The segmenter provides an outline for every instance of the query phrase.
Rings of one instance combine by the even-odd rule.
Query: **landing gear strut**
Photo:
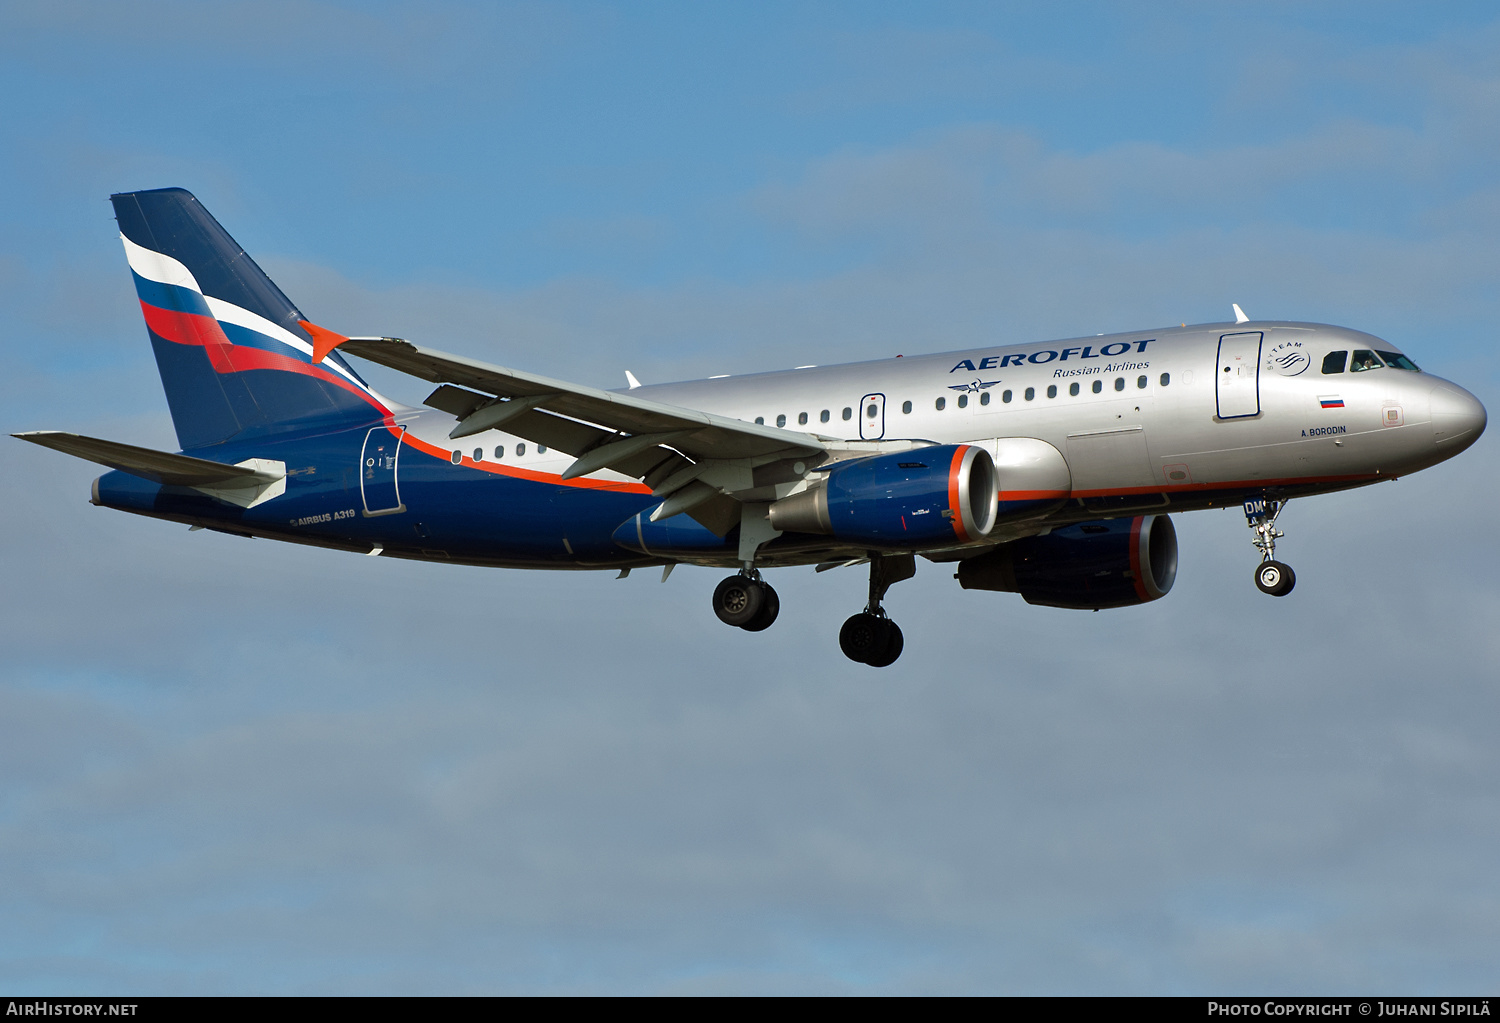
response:
[[[761,579],[759,571],[747,567],[736,575],[725,578],[715,589],[712,600],[715,613],[723,623],[753,632],[764,631],[775,621],[779,613],[779,599],[774,589]]]
[[[904,647],[904,640],[901,630],[886,614],[881,603],[890,586],[915,575],[915,559],[910,553],[900,555],[872,556],[870,563],[869,601],[864,611],[849,618],[841,628],[839,638],[841,650],[852,660],[876,667],[886,667],[898,659]]]
[[[1295,574],[1289,566],[1275,559],[1275,540],[1286,535],[1275,527],[1275,523],[1286,502],[1281,499],[1265,497],[1246,500],[1243,506],[1248,525],[1255,533],[1253,544],[1260,551],[1262,560],[1255,573],[1256,586],[1263,592],[1275,596],[1284,596],[1292,591],[1296,580]]]

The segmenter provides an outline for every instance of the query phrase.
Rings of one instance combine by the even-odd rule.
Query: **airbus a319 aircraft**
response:
[[[1264,593],[1288,594],[1296,577],[1275,555],[1278,516],[1289,499],[1390,480],[1449,459],[1475,442],[1487,424],[1484,406],[1462,387],[1423,372],[1395,345],[1357,330],[1315,323],[1260,321],[1209,324],[657,385],[606,391],[428,349],[399,338],[344,336],[311,323],[189,192],[175,188],[116,194],[111,200],[181,447],[176,454],[54,431],[15,436],[113,468],[92,483],[93,504],[243,536],[284,540],[371,555],[494,567],[629,570],[682,563],[735,569],[713,592],[712,608],[725,624],[758,632],[775,622],[780,602],[761,570],[794,565],[869,566],[869,603],[840,630],[841,650],[854,661],[884,667],[901,654],[903,635],[881,606],[889,586],[915,574],[915,555],[954,567],[962,588],[1017,592],[1029,603],[1093,610],[1152,602],[1172,589],[1179,553],[1169,512],[1242,505],[1261,559],[1253,577]],[[393,402],[368,386],[345,356],[369,360],[438,385],[418,408]]]

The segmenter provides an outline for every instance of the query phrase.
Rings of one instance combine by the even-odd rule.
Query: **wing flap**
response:
[[[578,457],[595,445],[622,439],[622,435],[682,433],[671,445],[694,460],[806,456],[822,453],[826,446],[813,435],[758,425],[723,416],[553,379],[420,347],[400,338],[351,338],[339,350],[435,383],[458,386],[438,388],[428,403],[456,414],[475,415],[487,406],[474,404],[458,388],[506,399],[544,399],[533,408],[505,420],[504,430]],[[594,424],[598,431],[591,435],[575,427]]]

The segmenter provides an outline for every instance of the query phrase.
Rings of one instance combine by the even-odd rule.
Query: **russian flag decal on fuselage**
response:
[[[1323,409],[1340,409],[1345,407],[1344,403],[1341,397],[1337,396],[1319,396],[1319,400],[1320,404]]]

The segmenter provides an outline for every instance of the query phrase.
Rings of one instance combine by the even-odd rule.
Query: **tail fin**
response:
[[[296,307],[190,193],[179,187],[117,194],[111,198],[181,448],[203,448],[227,441],[317,426],[323,421],[376,422],[390,414],[390,408],[336,352],[314,360],[314,339]]]

